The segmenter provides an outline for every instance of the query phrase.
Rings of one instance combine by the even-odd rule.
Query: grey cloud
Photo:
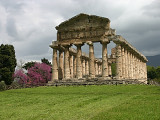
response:
[[[16,14],[15,13],[19,14],[23,12],[22,7],[24,5],[23,1],[17,0],[1,0],[0,3],[2,5],[5,7],[6,11],[12,14]]]
[[[13,43],[16,49],[16,53],[19,58],[24,56],[24,58],[29,59],[39,59],[44,56],[51,58],[48,56],[52,54],[48,53],[49,49],[50,51],[49,45],[53,41],[51,40],[56,40],[56,31],[54,27],[66,20],[80,13],[92,14],[100,16],[107,17],[111,20],[111,26],[113,25],[116,30],[118,34],[122,35],[125,39],[142,52],[146,54],[153,54],[158,53],[155,51],[160,51],[159,44],[159,37],[160,39],[159,32],[160,28],[159,24],[160,22],[159,14],[160,8],[158,7],[160,2],[158,0],[153,2],[149,5],[146,6],[141,9],[143,13],[142,16],[125,15],[125,11],[130,7],[122,4],[117,4],[117,1],[115,4],[109,0],[64,0],[60,0],[56,1],[50,0],[28,0],[24,1],[16,0],[0,0],[0,4],[5,7],[8,15],[7,26],[6,25],[8,35],[12,37],[15,41]],[[101,57],[102,52],[102,48],[101,44],[96,43],[94,47],[96,57]],[[87,45],[82,47],[82,51],[88,53],[89,49]],[[109,50],[114,47],[115,44],[112,43],[107,46]],[[114,25],[112,24],[117,23]]]
[[[1,21],[0,22],[0,33],[2,29]]]
[[[151,4],[144,7],[143,8],[144,12],[142,12],[146,15],[154,17],[160,17],[160,1],[158,0],[154,0]]]
[[[52,37],[50,36],[46,37],[43,37],[39,39],[36,41],[31,42],[31,45],[28,47],[30,47],[30,51],[28,51],[28,54],[37,55],[44,54],[48,51],[49,47],[50,42],[51,44]]]
[[[29,41],[25,42],[23,42],[17,46],[16,47],[18,50],[19,52],[21,49],[21,53],[20,51],[19,56],[26,56],[39,55],[47,53],[49,49],[49,44],[51,43],[52,37],[53,36],[46,36],[38,39],[34,39],[33,41],[33,39]]]
[[[142,19],[136,19],[129,21],[131,22],[127,24],[126,27],[121,30],[121,32],[128,33],[130,33],[143,34],[149,31],[156,31],[160,29],[160,26],[156,24],[160,23],[158,22],[160,21],[155,19],[149,18],[148,18],[147,22],[146,20],[141,18]]]
[[[12,37],[18,38],[17,37],[17,31],[15,23],[15,20],[12,18],[8,18],[7,21],[6,28],[9,36],[10,35]]]

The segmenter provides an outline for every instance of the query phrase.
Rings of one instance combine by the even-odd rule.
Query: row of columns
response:
[[[107,53],[107,46],[108,42],[101,42],[102,46],[102,62],[97,62],[97,61],[94,56],[94,48],[93,43],[90,41],[86,43],[89,45],[89,57],[83,57],[81,47],[84,44],[76,44],[77,50],[75,54],[75,55],[70,54],[70,53],[69,49],[71,45],[65,45],[63,50],[56,47],[54,48],[53,46],[53,59],[52,64],[53,62],[53,67],[52,80],[64,79],[77,78],[82,78],[85,76],[90,76],[88,77],[93,78],[97,75],[104,77],[107,77],[112,75],[111,64],[108,60]],[[117,44],[116,49],[116,78],[119,79],[147,79],[147,74],[146,63],[138,57],[136,56],[134,52],[124,46]],[[57,62],[57,48],[59,51],[59,65]],[[63,51],[64,53],[64,57],[63,56]],[[64,59],[64,63],[63,60],[63,58]]]
[[[64,48],[64,50],[61,49],[56,46],[57,47],[52,47],[53,49],[53,57],[52,61],[53,65],[52,81],[60,79],[81,78],[82,78],[85,76],[90,76],[88,77],[93,78],[96,76],[101,76],[101,75],[105,77],[109,75],[108,70],[107,50],[107,48],[102,44],[104,51],[102,51],[103,57],[102,61],[95,59],[94,54],[94,47],[92,42],[87,42],[87,43],[89,46],[89,57],[83,57],[82,54],[81,46],[84,44],[76,44],[77,50],[76,54],[74,55],[70,54],[70,49],[69,51],[70,45],[63,46]],[[59,50],[59,64],[56,62],[58,61],[57,54],[57,50]],[[64,52],[64,58],[63,57],[63,50]],[[110,73],[111,75],[111,71],[110,69]],[[64,62],[63,63],[63,58],[64,60]],[[105,45],[107,45],[106,43]],[[106,73],[107,71],[107,75]],[[111,70],[111,67],[110,68]]]
[[[117,74],[116,78],[119,79],[147,79],[147,73],[146,62],[145,62],[135,55],[135,53],[134,53],[130,50],[129,50],[123,46],[119,44],[117,44],[116,49],[117,49],[116,52],[116,67],[117,65],[116,70]]]

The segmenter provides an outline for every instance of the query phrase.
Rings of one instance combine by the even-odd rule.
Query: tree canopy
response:
[[[6,84],[9,85],[11,84],[13,80],[12,78],[12,74],[14,73],[16,65],[17,65],[16,61],[15,52],[13,45],[9,45],[7,44],[5,45],[1,44],[0,49],[0,81],[5,81]]]

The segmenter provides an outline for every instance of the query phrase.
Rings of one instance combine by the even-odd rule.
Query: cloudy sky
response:
[[[52,40],[56,40],[56,33],[55,26],[59,25],[62,22],[80,13],[92,14],[109,18],[111,21],[111,28],[116,29],[116,33],[121,35],[130,43],[141,52],[145,55],[155,55],[160,54],[160,0],[0,0],[0,44],[10,44],[14,45],[16,53],[17,60],[31,61],[38,61],[42,58],[46,58],[51,60],[52,54],[52,49],[48,47]],[[99,45],[95,43],[96,56],[99,56],[101,52]],[[83,46],[83,51],[85,51],[89,48]]]

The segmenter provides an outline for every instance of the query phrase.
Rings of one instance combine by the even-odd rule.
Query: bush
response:
[[[152,80],[156,82],[156,83],[160,84],[160,78],[156,78]]]
[[[1,81],[0,84],[0,91],[6,90],[6,85],[4,81]]]
[[[29,81],[30,78],[26,75],[22,69],[18,70],[16,70],[13,76],[14,77],[14,81],[15,81],[22,86],[26,85]]]
[[[2,81],[3,79],[6,85],[10,85],[11,84],[13,80],[12,77],[12,73],[9,68],[5,67],[0,69]]]
[[[26,75],[22,69],[21,70],[17,70],[14,74],[13,76],[15,81],[17,81],[20,85],[28,87],[29,86],[34,86],[45,85],[47,82],[51,80],[51,66],[48,65],[44,63],[34,63],[36,64],[32,67],[28,69],[28,73]]]
[[[28,69],[28,75],[30,79],[30,80],[29,84],[32,85],[36,86],[39,85],[44,85],[49,81],[51,80],[51,66],[48,65],[44,63],[34,63],[36,64],[32,67]]]

